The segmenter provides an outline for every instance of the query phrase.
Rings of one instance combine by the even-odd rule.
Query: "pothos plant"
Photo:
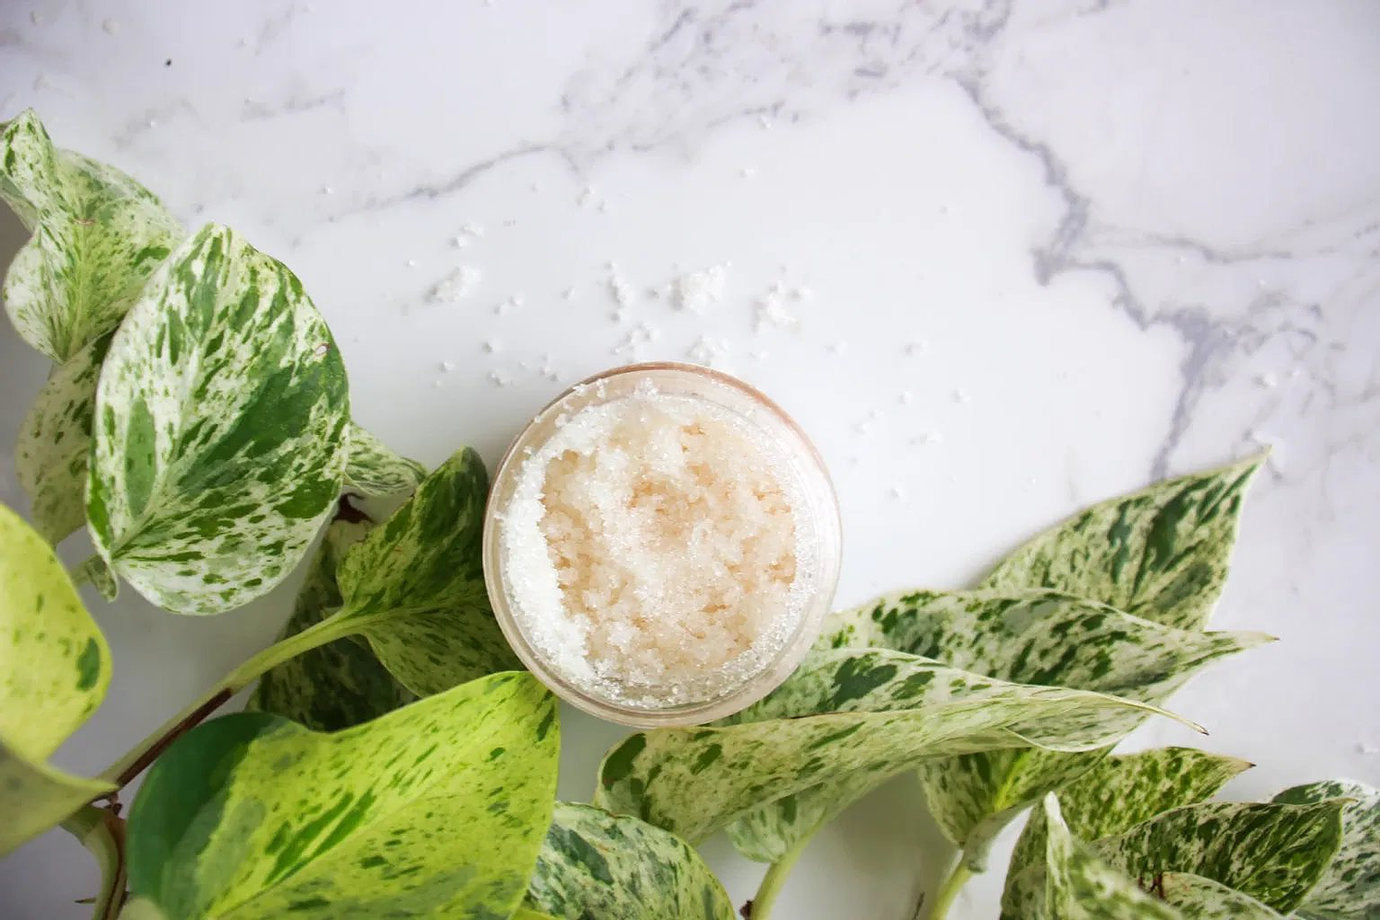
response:
[[[1250,917],[1373,918],[1380,909],[1380,793],[1356,782],[1298,786],[1261,805],[1207,802],[1245,763],[1183,748],[1116,756],[1109,751],[1203,665],[1267,641],[1263,635],[1204,630],[1224,579],[1243,493],[1258,460],[1172,481],[1095,506],[1016,550],[973,591],[905,591],[833,616],[806,662],[772,695],[719,724],[632,734],[603,759],[592,804],[554,801],[560,726],[552,695],[520,667],[495,624],[484,589],[478,544],[488,476],[475,453],[462,449],[431,472],[396,454],[351,419],[345,370],[326,324],[290,270],[224,226],[186,232],[141,185],[116,170],[54,146],[34,114],[22,113],[0,132],[0,193],[33,233],[4,276],[3,297],[16,331],[55,364],[23,426],[16,454],[34,525],[0,507],[0,854],[60,825],[93,852],[104,873],[94,918],[448,917],[529,920],[732,920],[735,908],[691,844],[722,828],[744,856],[772,864],[745,915],[766,919],[792,865],[812,836],[859,796],[905,772],[962,855],[928,908],[941,918],[966,877],[985,870],[993,836],[1034,805],[1009,869],[1002,914],[1013,919]],[[57,769],[48,758],[99,707],[112,672],[109,648],[74,587],[84,579],[110,599],[123,583],[173,614],[221,615],[272,589],[317,546],[281,640],[242,664],[95,778]],[[52,547],[83,528],[96,552],[69,577]],[[348,496],[395,496],[397,511],[376,524]],[[233,694],[258,682],[247,712],[210,718]],[[119,794],[148,770],[127,812]]]

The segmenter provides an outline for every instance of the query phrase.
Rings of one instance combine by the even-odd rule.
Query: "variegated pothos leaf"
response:
[[[427,475],[426,469],[420,464],[394,452],[372,433],[352,422],[347,428],[349,452],[345,475],[345,489],[366,496],[385,496],[411,493]]]
[[[1188,873],[1164,873],[1154,882],[1153,891],[1167,903],[1173,906],[1184,920],[1285,920],[1284,916],[1249,896],[1210,879]]]
[[[1203,876],[1253,897],[1274,910],[1285,913],[1295,910],[1322,878],[1341,845],[1343,802],[1334,800],[1315,804],[1205,803],[1173,809],[1111,837],[1096,840],[1094,848],[1105,859],[1148,887],[1161,873],[1176,872]]]
[[[555,699],[529,674],[503,673],[472,682],[353,728],[330,734],[315,733],[268,713],[242,713],[207,722],[177,741],[152,768],[135,801],[127,826],[130,892],[176,920],[276,920],[287,915],[312,920],[392,916],[509,917],[520,904],[552,815],[559,745]]]
[[[1105,862],[1082,841],[1074,837],[1062,819],[1057,801],[1052,793],[1045,797],[1032,819],[1041,825],[1040,838],[1043,842],[1038,863],[1028,866],[1021,876],[1009,879],[1002,901],[1002,920],[1181,920],[1177,912],[1140,888],[1135,882]]]
[[[1277,795],[1272,801],[1284,804],[1304,804],[1345,799],[1342,812],[1342,842],[1337,854],[1301,906],[1301,913],[1322,920],[1372,920],[1380,915],[1380,790],[1362,783],[1346,780],[1332,780],[1292,787]]]
[[[1062,816],[1071,833],[1086,842],[1121,833],[1165,811],[1210,800],[1229,780],[1252,766],[1244,761],[1189,748],[1167,747],[1106,758],[1058,791]],[[1040,835],[1041,822],[1031,820],[1021,834],[1009,863],[1015,869],[1042,860],[1044,842]]]
[[[0,855],[56,825],[91,799],[113,790],[108,783],[76,777],[46,765],[46,761],[65,739],[89,719],[104,697],[111,676],[110,657],[106,641],[82,603],[51,547],[10,509],[0,505],[0,816]]]
[[[433,694],[492,671],[521,667],[494,618],[483,579],[481,548],[483,514],[488,482],[482,461],[472,449],[460,450],[424,479],[410,500],[348,552],[338,567],[337,577],[344,607],[341,616],[352,620],[387,669],[408,689],[419,695]]]
[[[1004,590],[1047,588],[1101,601],[1133,615],[1189,631],[1203,628],[1225,580],[1244,491],[1264,458],[1257,457],[1231,466],[1161,482],[1135,493],[1096,504],[1015,549],[984,580],[983,587]]]
[[[673,834],[629,816],[615,816],[594,806],[558,802],[529,886],[525,906],[560,920],[586,920],[590,918],[618,918],[622,920],[672,920],[689,917],[698,920],[734,920],[738,916],[722,885],[693,848]]]
[[[1085,691],[1015,685],[948,668],[936,662],[885,650],[841,650],[814,654],[779,690],[725,724],[712,727],[658,730],[633,735],[604,757],[595,803],[616,812],[635,815],[694,841],[761,805],[810,789],[810,807],[801,807],[786,831],[802,840],[864,791],[929,757],[1033,744],[1076,751],[1106,743],[1108,721],[1116,733],[1145,706]],[[798,712],[827,714],[791,717]]]
[[[151,274],[185,233],[151,193],[124,173],[70,151],[57,149],[33,111],[26,111],[0,127],[0,195],[34,234],[15,257],[3,282],[3,299],[15,328],[28,343],[61,364],[70,360],[85,346],[114,329]]]
[[[950,665],[992,677],[1030,684],[1072,687],[1148,702],[1163,699],[1206,663],[1268,640],[1265,635],[1250,633],[1201,633],[1176,629],[1129,615],[1100,603],[1049,591],[980,591],[946,592],[915,591],[893,594],[829,617],[816,648],[874,645],[937,658]],[[1106,752],[1073,754],[1035,749],[1013,749],[970,754],[923,763],[918,770],[933,814],[949,838],[964,848],[964,860],[971,869],[982,871],[991,840],[1022,808],[1092,768]],[[765,834],[778,839],[771,853],[790,839],[769,831],[771,822],[759,815],[755,832],[739,829],[732,833],[740,848],[764,851],[751,845],[751,837]],[[790,810],[792,803],[781,802],[776,811]],[[1126,719],[1126,733],[1137,723]]]
[[[227,228],[208,225],[170,256],[132,306],[110,346],[98,383],[92,461],[87,492],[87,518],[96,548],[112,569],[158,606],[183,614],[211,614],[237,607],[270,590],[296,566],[339,495],[346,458],[343,433],[349,410],[344,366],[329,331],[295,277],[284,265],[256,250]]]
[[[332,731],[360,724],[412,702],[416,697],[393,678],[361,637],[351,635],[303,653],[264,673],[247,708],[276,713],[317,731]],[[280,638],[294,635],[321,621],[341,607],[342,601],[336,581],[336,568],[346,552],[369,532],[370,523],[336,520],[326,529],[323,540],[300,588],[292,615]]]
[[[97,380],[110,340],[108,335],[91,342],[64,363],[55,367],[23,422],[16,447],[16,468],[20,484],[32,500],[32,514],[38,529],[49,542],[55,544],[85,524],[85,498]]]

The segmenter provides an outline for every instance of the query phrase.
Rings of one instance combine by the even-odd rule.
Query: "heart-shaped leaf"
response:
[[[1175,908],[1185,920],[1284,920],[1284,916],[1249,896],[1208,878],[1187,873],[1164,873],[1154,883],[1154,892]]]
[[[345,489],[366,496],[381,496],[411,493],[426,476],[426,469],[422,465],[395,453],[373,434],[353,422],[347,428],[349,452],[345,475]]]
[[[69,775],[47,765],[46,760],[100,706],[110,679],[110,655],[104,638],[84,606],[50,546],[11,510],[0,505],[0,815],[0,855],[56,825],[87,802],[114,789],[108,783]]]
[[[1322,920],[1372,920],[1380,915],[1380,790],[1355,781],[1333,780],[1292,787],[1277,795],[1272,801],[1284,804],[1305,804],[1342,800],[1342,842],[1337,854],[1301,905],[1301,913]]]
[[[1200,875],[1253,897],[1274,910],[1287,913],[1297,908],[1323,877],[1341,845],[1343,801],[1332,800],[1314,804],[1205,803],[1173,809],[1114,836],[1097,840],[1093,848],[1107,861],[1148,886],[1161,873],[1176,872]]]
[[[525,906],[561,920],[587,920],[591,918],[617,918],[621,920],[665,920],[669,918],[702,918],[706,920],[735,920],[737,913],[719,881],[692,847],[673,834],[629,816],[615,816],[597,807],[559,802],[530,883]]]
[[[1226,467],[1162,482],[1135,493],[1096,504],[1017,548],[984,579],[983,587],[1005,590],[1048,588],[1101,601],[1133,615],[1189,631],[1203,628],[1225,580],[1244,491],[1264,458],[1258,457]]]
[[[38,530],[53,545],[85,525],[85,494],[97,379],[111,339],[107,336],[96,339],[53,370],[23,422],[16,447],[16,468],[20,484],[32,500],[32,514]]]
[[[376,655],[399,682],[419,696],[435,693],[496,670],[521,667],[492,614],[483,578],[481,543],[484,506],[489,482],[481,460],[473,450],[465,449],[454,454],[423,481],[409,501],[347,553],[336,572],[343,605],[341,617],[366,636]]]
[[[1082,840],[1091,841],[1123,832],[1168,810],[1210,800],[1226,783],[1252,765],[1244,761],[1188,748],[1169,747],[1105,758],[1074,781],[1061,788],[1058,793],[1062,816],[1070,831]],[[1031,820],[1021,834],[1009,863],[1014,869],[1039,862],[1045,845],[1039,834],[1043,823]]]
[[[518,908],[551,819],[559,748],[556,703],[530,674],[503,673],[472,682],[353,728],[330,734],[315,733],[268,713],[243,713],[208,722],[174,743],[149,773],[130,813],[128,847],[130,893],[175,920],[301,917],[305,920],[393,916],[508,917]]]
[[[3,298],[15,328],[28,343],[61,364],[70,360],[86,345],[114,329],[158,265],[185,233],[151,193],[121,171],[56,147],[33,111],[26,111],[0,127],[0,195],[34,234],[15,257],[4,280]]]
[[[126,316],[108,351],[98,384],[92,465],[87,492],[87,517],[96,549],[115,571],[155,604],[181,614],[211,614],[237,607],[271,589],[295,567],[339,495],[346,458],[343,433],[349,411],[344,367],[327,327],[290,271],[225,228],[209,224],[183,245],[158,270]]]
[[[353,635],[303,653],[268,671],[260,680],[248,708],[275,713],[319,731],[338,730],[365,722],[412,702],[416,697],[395,681],[362,638]],[[370,529],[369,523],[337,520],[326,529],[322,543],[308,570],[296,600],[294,611],[281,638],[298,634],[341,608],[342,601],[335,577],[339,561]]]
[[[1163,699],[1206,663],[1269,640],[1254,633],[1203,633],[1174,629],[1124,613],[1100,603],[1051,592],[916,592],[888,595],[869,604],[831,616],[816,647],[863,645],[892,648],[941,660],[950,665],[995,678],[1029,684],[1062,686],[1105,693],[1147,703]],[[948,837],[963,848],[965,864],[981,872],[992,839],[1024,806],[1081,775],[1105,756],[1105,751],[1072,755],[1056,751],[1007,749],[927,762],[918,768],[931,810]],[[736,830],[733,839],[746,851],[776,854],[791,837],[771,830],[766,816],[758,816],[756,831]],[[778,840],[767,850],[750,842],[754,835]],[[1122,719],[1125,733],[1136,727],[1135,719]],[[781,802],[778,811],[791,809],[791,803]],[[1120,739],[1108,734],[1108,744]]]
[[[604,757],[595,803],[618,813],[635,815],[695,841],[754,808],[813,787],[817,806],[791,826],[798,840],[806,837],[857,795],[926,758],[1033,744],[1076,750],[1106,744],[1108,719],[1117,733],[1146,706],[1095,693],[1011,684],[948,668],[936,662],[885,650],[816,652],[780,689],[724,726],[658,730],[632,735]]]
[[[1052,794],[1045,797],[1032,820],[1041,824],[1039,836],[1043,844],[1038,853],[1039,862],[1026,867],[1018,878],[1010,879],[1003,895],[1001,917],[1005,920],[1182,920],[1177,912],[1137,886],[1135,882],[1105,862],[1082,841],[1073,836],[1061,816],[1058,802]]]

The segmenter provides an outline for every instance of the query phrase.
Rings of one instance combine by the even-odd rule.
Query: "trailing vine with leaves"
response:
[[[291,271],[224,226],[187,231],[126,174],[55,146],[34,114],[24,112],[0,131],[0,194],[33,233],[3,279],[4,303],[17,333],[55,363],[21,430],[15,458],[34,524],[0,507],[0,855],[59,825],[94,854],[105,879],[93,907],[96,920],[393,916],[592,920],[733,919],[734,905],[692,845],[721,828],[744,856],[771,864],[745,915],[766,920],[794,862],[815,834],[846,807],[889,778],[905,772],[962,855],[926,908],[941,919],[968,876],[986,870],[993,837],[1033,808],[1008,869],[1002,916],[1016,920],[1080,918],[1373,918],[1380,914],[1380,792],[1342,780],[1292,788],[1265,804],[1209,801],[1246,763],[1180,747],[1117,756],[1111,749],[1146,718],[1166,715],[1164,700],[1204,665],[1268,641],[1264,635],[1204,629],[1225,578],[1243,494],[1259,460],[1178,479],[1092,507],[1013,552],[974,591],[906,591],[833,616],[804,664],[768,698],[712,726],[633,733],[605,756],[591,805],[554,800],[561,729],[553,696],[520,667],[492,617],[478,550],[488,476],[475,452],[462,449],[432,471],[397,455],[351,419],[346,372],[327,325]],[[50,755],[99,708],[112,673],[109,648],[74,587],[85,580],[110,599],[123,583],[172,614],[220,615],[265,594],[316,549],[281,640],[242,664],[95,778],[54,768]],[[82,529],[96,552],[69,576],[53,546]],[[349,502],[350,495],[402,501],[378,524]],[[233,694],[258,682],[248,711],[211,718]],[[120,792],[148,771],[127,811]]]

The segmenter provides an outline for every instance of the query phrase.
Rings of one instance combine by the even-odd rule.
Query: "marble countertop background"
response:
[[[131,171],[189,223],[227,222],[296,269],[336,332],[351,373],[355,416],[400,450],[431,463],[470,443],[492,462],[529,415],[568,382],[631,358],[701,359],[742,375],[781,401],[816,439],[838,482],[847,544],[839,604],[902,586],[962,586],[1018,540],[1085,503],[1164,476],[1275,448],[1248,501],[1234,572],[1213,624],[1272,632],[1282,641],[1212,669],[1175,698],[1173,707],[1212,729],[1206,740],[1160,722],[1135,735],[1136,744],[1193,743],[1259,763],[1227,791],[1256,798],[1290,783],[1340,774],[1380,783],[1380,563],[1380,6],[1370,0],[988,0],[984,2],[399,2],[15,2],[0,9],[0,119],[34,106],[58,142]],[[90,599],[115,655],[116,675],[102,712],[58,756],[70,768],[99,770],[201,688],[270,640],[288,610],[290,584],[249,609],[202,621],[161,614],[127,592],[112,606]],[[901,779],[854,807],[809,847],[779,905],[780,917],[905,919],[951,855]],[[77,844],[55,831],[0,862],[0,915],[8,920],[85,917],[97,873]],[[0,330],[0,438],[9,446],[47,367],[7,326]],[[561,794],[587,797],[598,755],[620,732],[570,714]],[[762,873],[717,838],[704,849],[740,903]],[[724,286],[701,314],[673,308],[675,279],[706,270]],[[974,882],[952,916],[995,918],[1000,869]],[[0,474],[0,500],[27,508],[8,463]],[[6,214],[0,257],[8,261],[23,233]]]

